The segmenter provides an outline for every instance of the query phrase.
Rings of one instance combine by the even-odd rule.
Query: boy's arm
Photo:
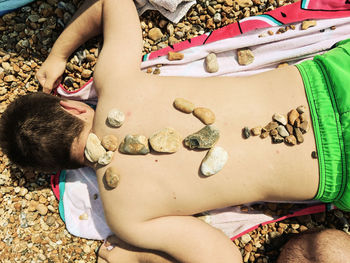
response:
[[[226,263],[235,263],[242,262],[242,258],[240,252],[233,242],[220,231],[200,220],[191,216],[167,216],[153,219],[139,224],[130,228],[130,232],[122,228],[120,232],[115,230],[124,239],[135,246],[162,251],[170,255],[180,262],[199,263],[210,263],[215,262]],[[113,230],[113,222],[110,222],[110,223]]]
[[[49,55],[37,73],[37,78],[43,87],[43,91],[48,93],[59,84],[60,80],[65,68],[68,57],[81,45],[89,39],[101,33],[102,31],[102,5],[100,0],[86,0],[73,17],[71,21],[56,41]]]

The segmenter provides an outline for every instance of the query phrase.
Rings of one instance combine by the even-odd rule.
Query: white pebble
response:
[[[117,109],[113,109],[109,111],[107,118],[109,124],[113,127],[120,127],[124,123],[125,117],[124,113]]]
[[[228,154],[222,147],[218,147],[216,146],[211,149],[207,154],[203,160],[201,166],[201,171],[203,175],[208,176],[213,175],[217,173],[223,168],[226,163],[228,159]]]

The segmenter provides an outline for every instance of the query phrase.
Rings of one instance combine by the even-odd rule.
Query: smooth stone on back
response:
[[[107,120],[110,126],[115,127],[120,127],[124,123],[125,117],[124,113],[117,109],[113,109],[109,111],[107,118]]]
[[[172,128],[165,128],[153,134],[149,139],[149,142],[153,150],[157,152],[170,153],[172,153],[177,152],[181,145],[181,137],[179,133]]]
[[[203,128],[195,133],[188,136],[184,139],[184,143],[188,148],[193,149],[208,149],[213,147],[218,140],[220,135],[219,130],[212,126],[212,125],[208,125]]]
[[[102,138],[102,142],[101,143],[104,148],[109,151],[113,151],[114,152],[118,147],[118,139],[113,135],[107,135]]]
[[[228,159],[228,153],[221,147],[216,146],[211,149],[207,154],[203,160],[201,166],[201,173],[206,176],[208,176],[213,175],[217,173],[223,168],[226,163]]]
[[[114,167],[110,167],[106,170],[105,175],[105,181],[108,186],[109,187],[113,189],[116,188],[119,182],[119,174],[116,168]]]
[[[105,155],[99,158],[98,163],[102,165],[108,165],[112,160],[114,152],[112,151],[107,151]]]
[[[214,123],[215,121],[215,115],[210,109],[202,107],[198,107],[193,110],[193,115],[199,119],[200,121],[206,125],[209,125]]]
[[[136,155],[140,154],[143,155],[147,154],[150,152],[148,144],[148,140],[145,136],[141,135],[127,135],[122,142],[119,147],[119,151],[122,153]]]
[[[90,133],[88,136],[84,152],[85,156],[89,161],[93,163],[98,161],[98,160],[106,154],[106,150],[104,148],[101,144],[101,142],[97,136],[93,133]]]

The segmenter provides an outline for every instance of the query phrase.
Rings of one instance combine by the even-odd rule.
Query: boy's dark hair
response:
[[[74,139],[82,132],[84,124],[83,121],[67,112],[61,107],[60,102],[61,98],[39,92],[20,97],[10,104],[2,115],[0,122],[0,146],[4,152],[12,162],[24,168],[32,168],[42,171],[56,171],[62,169],[71,169],[81,167],[81,164],[71,158],[71,146]]]

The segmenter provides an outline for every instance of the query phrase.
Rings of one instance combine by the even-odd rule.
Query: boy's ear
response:
[[[86,113],[87,110],[83,106],[76,103],[73,102],[75,101],[71,101],[61,100],[60,103],[63,109],[74,115],[79,115],[85,113]]]

